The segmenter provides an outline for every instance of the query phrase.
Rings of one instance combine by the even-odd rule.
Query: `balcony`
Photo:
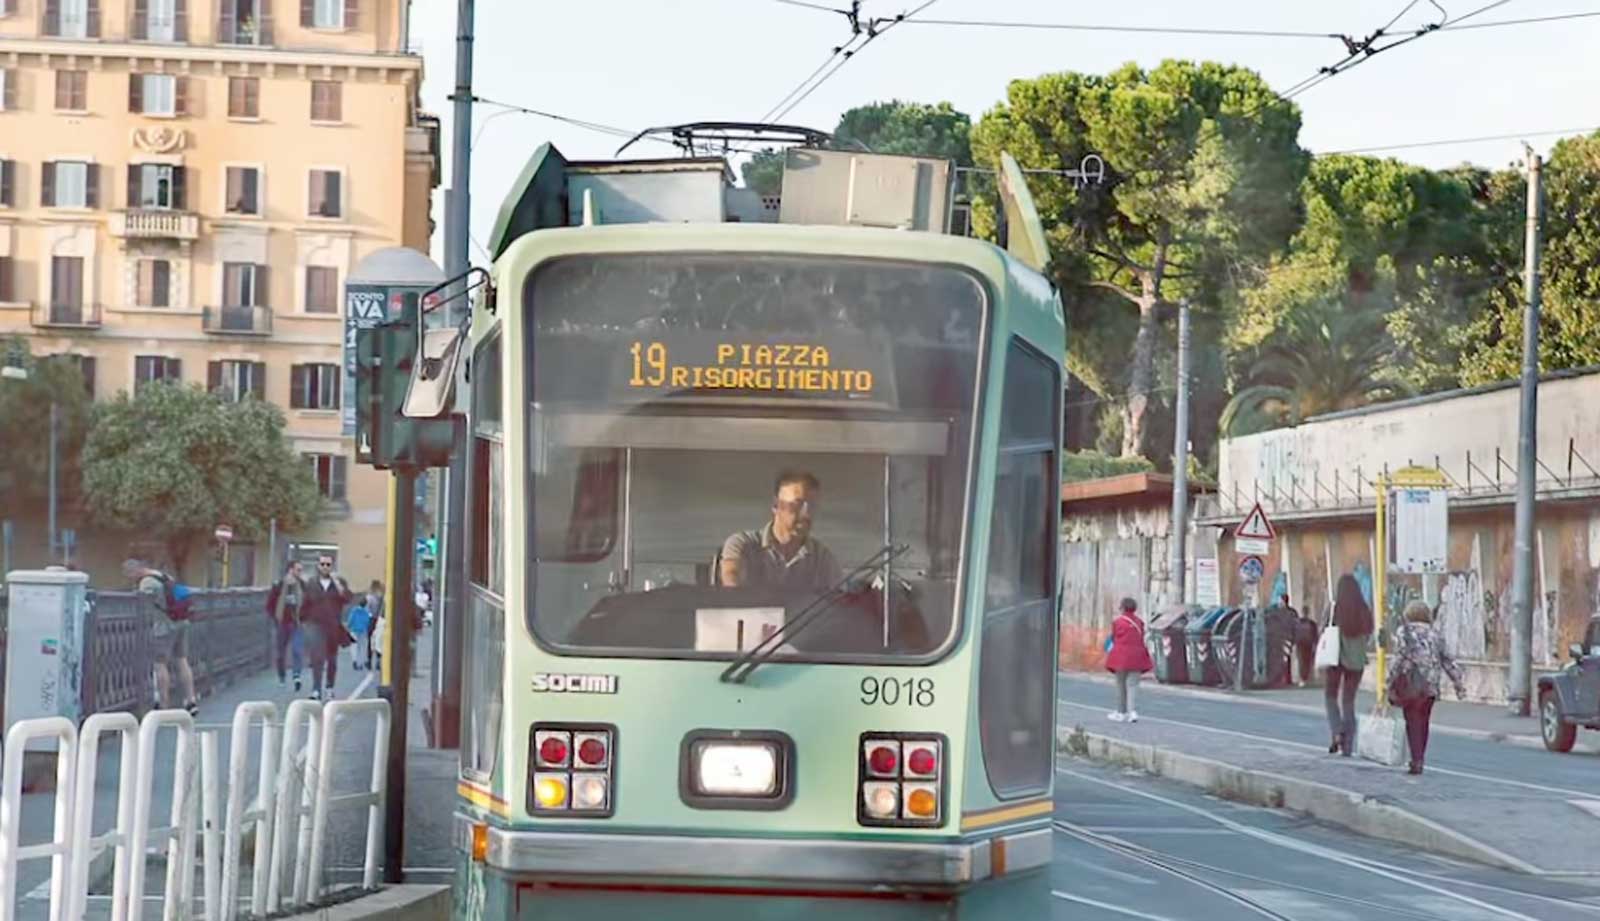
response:
[[[183,211],[156,209],[131,209],[112,213],[109,231],[112,236],[125,239],[160,239],[194,241],[199,236],[199,219],[197,214]]]
[[[266,336],[272,333],[272,314],[269,308],[262,306],[228,306],[224,307],[206,307],[203,312],[203,328],[205,332],[220,335]]]
[[[102,324],[102,311],[99,304],[80,304],[76,305],[60,304],[36,304],[32,310],[31,321],[33,326],[39,328],[89,330],[98,329]]]
[[[238,11],[237,15],[229,15],[234,11],[224,10],[219,22],[217,38],[219,44],[267,47],[273,46],[273,22],[270,15],[262,15],[258,20],[249,10],[249,5],[245,3],[245,8]]]

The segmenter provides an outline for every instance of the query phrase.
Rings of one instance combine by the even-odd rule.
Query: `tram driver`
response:
[[[828,588],[841,581],[842,571],[832,551],[812,536],[813,515],[818,510],[821,487],[817,478],[809,472],[792,470],[780,473],[775,481],[771,520],[763,528],[732,534],[723,544],[719,565],[720,584],[727,587],[754,586],[794,589]]]

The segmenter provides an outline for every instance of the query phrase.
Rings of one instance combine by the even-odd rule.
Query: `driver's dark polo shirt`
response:
[[[772,586],[786,588],[818,588],[832,586],[842,578],[842,572],[836,558],[826,546],[813,538],[807,538],[793,558],[785,559],[773,538],[772,526],[770,522],[762,529],[736,533],[728,538],[722,548],[722,560],[739,560],[744,585],[753,586]]]

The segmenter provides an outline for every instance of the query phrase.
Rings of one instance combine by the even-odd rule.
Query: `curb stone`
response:
[[[284,921],[366,921],[449,921],[452,907],[450,886],[405,884],[385,887],[375,892],[335,904],[312,908],[300,913],[274,916]]]
[[[1069,751],[1069,738],[1081,732],[1088,743],[1088,760],[1139,769],[1151,774],[1200,788],[1223,798],[1252,805],[1298,812],[1363,835],[1529,875],[1542,873],[1536,866],[1453,829],[1393,805],[1326,784],[1241,767],[1177,751],[1063,727],[1058,730],[1058,748]]]

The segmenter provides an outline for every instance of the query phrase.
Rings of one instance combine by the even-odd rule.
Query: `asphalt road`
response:
[[[1422,854],[1287,814],[1223,801],[1178,784],[1077,759],[1062,758],[1057,772],[1055,862],[1052,881],[1059,919],[1142,919],[1146,921],[1237,921],[1256,918],[1309,921],[1600,921],[1600,879],[1561,879],[1532,877]]]

